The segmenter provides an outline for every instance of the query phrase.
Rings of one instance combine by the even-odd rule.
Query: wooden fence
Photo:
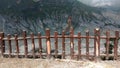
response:
[[[100,33],[100,31],[97,27],[94,31],[94,35],[92,36],[89,35],[89,31],[86,31],[86,35],[81,35],[80,31],[79,33],[78,31],[78,35],[74,35],[74,30],[72,29],[70,30],[69,35],[66,35],[64,30],[63,30],[61,35],[60,36],[56,30],[54,33],[54,35],[50,35],[50,30],[48,29],[46,29],[46,34],[45,36],[41,36],[40,32],[39,34],[38,32],[38,36],[34,36],[34,35],[32,32],[28,37],[25,30],[24,32],[23,30],[22,37],[18,37],[17,33],[16,35],[15,33],[14,37],[10,37],[12,36],[9,34],[5,37],[3,32],[0,33],[0,46],[1,54],[4,58],[4,56],[13,57],[18,57],[18,59],[21,55],[22,56],[26,58],[32,56],[34,58],[38,57],[39,58],[43,58],[43,56],[46,56],[49,60],[53,55],[56,59],[59,55],[63,60],[64,58],[65,60],[66,56],[70,56],[72,60],[77,58],[77,60],[82,59],[82,57],[86,57],[84,58],[89,59],[92,57],[95,61],[98,58],[102,57],[100,56],[105,56],[106,59],[109,59],[110,56],[113,56],[113,59],[117,60],[119,56],[118,49],[118,42],[120,37],[119,36],[119,31],[115,31],[115,35],[114,36],[110,36],[110,31],[106,31],[106,35],[105,36],[101,36]],[[100,52],[101,46],[100,48],[101,44],[100,43],[102,39],[106,40],[105,43],[106,47],[105,45],[105,53],[101,54]],[[17,41],[22,40],[24,43],[24,50],[25,50],[23,54],[21,52],[20,54],[19,43],[21,43]],[[94,49],[93,55],[91,55],[89,51],[90,51],[89,49],[91,45],[90,44],[90,39],[91,39],[95,40],[93,41],[94,45],[93,49]],[[86,53],[84,54],[82,54],[82,46],[81,39],[85,39],[86,44],[85,42],[86,48],[85,46]],[[66,41],[64,40],[69,39],[70,54],[66,54]],[[110,54],[109,52],[110,47],[110,43],[111,39],[112,39],[114,43],[113,48],[113,53]],[[32,52],[29,53],[28,50],[29,44],[28,46],[27,40],[30,39],[32,44],[31,43],[32,48]],[[43,54],[42,49],[43,47],[42,42],[43,44],[42,39],[46,39],[46,50]],[[38,51],[37,53],[35,52],[36,48],[35,49],[36,44],[35,46],[35,41],[33,40],[37,39],[38,41],[39,46],[38,47]],[[61,44],[61,48],[62,50],[60,53],[58,50],[59,46],[58,42],[60,41],[57,39],[61,39],[62,40]],[[75,53],[75,51],[74,44],[75,44],[74,40],[77,40],[77,53]],[[12,49],[13,45],[12,45],[11,41],[14,41],[15,47],[16,52],[13,52]],[[54,45],[52,45],[51,44],[51,39],[54,39]],[[54,52],[51,52],[51,47],[52,47],[54,46]],[[5,47],[9,48],[8,49],[8,52],[6,52],[6,48]],[[8,45],[6,45],[6,40],[7,42]]]

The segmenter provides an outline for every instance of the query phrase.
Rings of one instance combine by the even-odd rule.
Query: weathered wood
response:
[[[23,36],[24,46],[25,53],[24,51],[25,57],[26,58],[27,58],[28,50],[27,38],[26,37],[27,35],[25,29],[23,32]]]
[[[28,55],[34,58],[36,57],[40,57],[41,58],[45,56],[47,56],[48,59],[52,57],[50,56],[55,56],[56,59],[59,55],[61,55],[63,60],[64,58],[65,60],[66,56],[70,56],[72,60],[73,59],[76,59],[76,56],[78,60],[85,57],[85,58],[90,59],[92,58],[90,57],[95,57],[95,59],[100,58],[100,56],[105,56],[106,58],[107,59],[112,56],[113,56],[115,60],[117,60],[119,55],[117,49],[118,51],[118,40],[120,39],[119,35],[119,31],[117,31],[115,32],[115,36],[110,36],[110,32],[108,31],[106,32],[106,36],[100,36],[100,31],[98,28],[94,30],[94,36],[90,36],[89,33],[89,31],[86,31],[86,35],[82,36],[80,32],[79,31],[78,35],[74,35],[74,32],[72,28],[70,31],[70,35],[65,35],[65,33],[63,30],[62,35],[58,35],[58,32],[56,31],[53,36],[52,34],[50,37],[50,30],[48,29],[46,29],[46,36],[41,36],[40,32],[39,34],[38,32],[38,36],[34,36],[34,35],[32,32],[30,37],[27,37],[26,32],[27,31],[23,31],[23,37],[18,37],[16,34],[15,37],[11,37],[9,34],[7,37],[4,37],[4,33],[0,33],[0,41],[1,53],[2,55],[6,54],[5,51],[5,41],[8,41],[8,46],[6,46],[8,49],[8,53],[7,53],[10,58],[13,55],[17,55],[15,56],[20,57],[21,53],[20,55],[18,40],[23,40],[24,42],[24,49],[25,51],[23,55],[24,55],[27,59]],[[106,44],[106,51],[104,55],[100,54],[100,41],[101,39],[105,39],[106,41],[105,46]],[[85,39],[86,41],[86,55],[82,54],[81,49],[82,45],[81,41],[82,43],[81,39]],[[67,38],[70,39],[70,43],[68,43],[66,42],[68,44],[70,44],[70,53],[68,54],[64,52],[66,52],[65,48],[66,49],[65,43],[66,37]],[[94,55],[89,53],[89,49],[90,47],[89,43],[91,39],[94,40]],[[109,54],[109,51],[111,40],[112,38],[114,42],[114,53],[112,54],[113,55]],[[28,48],[27,39],[31,39],[32,45],[32,53],[28,53]],[[78,54],[74,53],[74,39],[77,39],[78,41]],[[42,53],[42,39],[46,39],[46,53]],[[62,52],[59,53],[58,50],[58,39],[62,39]],[[35,42],[34,42],[37,38],[39,45],[39,53],[35,52],[36,51],[35,48]],[[49,39],[53,38],[55,42],[54,41],[54,46],[53,46],[55,50],[55,51],[53,54],[51,51],[51,40]],[[17,52],[12,53],[12,50],[11,41],[15,41],[16,51]]]
[[[4,33],[2,31],[0,34],[0,39],[1,51],[2,57],[5,52],[5,44],[4,37]]]
[[[118,44],[119,36],[119,31],[115,31],[115,37],[116,37],[114,41],[114,59],[117,60],[118,56],[118,50],[117,52],[118,48]]]
[[[72,27],[70,30],[70,47],[71,59],[74,59],[74,36],[73,38],[74,34],[74,31]]]
[[[11,43],[11,39],[10,41],[11,35],[9,33],[7,36],[8,40],[8,44],[9,54],[9,58],[11,58],[12,48]]]
[[[3,52],[5,52],[5,42],[6,41],[2,40]],[[2,33],[2,37],[4,40],[5,35],[4,37],[4,33]]]
[[[65,34],[64,29],[62,32],[62,59],[65,59],[65,36],[64,38]]]
[[[0,32],[0,48],[1,54],[3,57],[3,52],[2,41],[2,37]]]
[[[109,51],[110,39],[110,32],[108,31],[106,31],[106,59],[109,59]]]
[[[35,58],[35,46],[34,39],[34,35],[35,34],[31,33],[31,37],[32,43],[32,50],[33,58]]]
[[[96,45],[96,39],[97,41],[96,34],[96,29],[94,29],[94,37],[95,35],[94,42],[94,57],[95,61],[97,58],[96,53],[97,55],[96,50],[97,50]]]
[[[4,52],[5,54],[5,46],[4,33],[2,32],[0,33],[1,41],[1,51],[2,57]]]
[[[46,41],[47,47],[46,45],[47,49],[46,48],[47,52],[47,58],[50,59],[51,55],[51,48],[50,35],[50,30],[48,29],[46,29]]]
[[[23,53],[19,53],[19,57],[24,57],[25,55]],[[12,57],[14,57],[18,54],[15,53],[11,53]],[[106,54],[101,54],[100,57],[106,57]],[[4,53],[4,56],[8,56],[10,54],[8,53]],[[86,57],[86,54],[84,54],[80,55],[84,58]],[[28,57],[31,57],[33,55],[30,53],[29,52]],[[109,54],[110,57],[114,57],[114,54]],[[39,53],[35,53],[37,54],[34,56],[39,57]],[[43,56],[46,56],[46,53],[42,53]],[[95,55],[89,55],[89,57],[93,57]],[[53,56],[55,56],[55,53],[50,54]],[[58,53],[58,55],[62,55],[62,53]],[[66,54],[66,56],[70,56],[70,54]],[[73,55],[76,56],[78,55]],[[118,56],[120,56],[119,54]]]
[[[98,57],[99,59],[100,53],[100,32],[99,28],[96,28],[94,31],[95,36],[94,41],[94,51],[95,61]]]
[[[19,47],[18,40],[18,36],[19,35],[15,34],[15,41],[16,49],[17,57],[19,57]]]
[[[86,58],[89,59],[89,31],[87,29],[86,34]]]
[[[97,33],[97,44],[98,46],[97,45],[98,51],[98,55],[97,55],[99,58],[100,54],[100,32],[99,28],[96,28],[96,33],[97,31],[96,35]]]
[[[101,40],[100,35],[100,30],[101,29],[97,30],[98,36],[98,56],[100,56],[100,41],[101,43],[100,38]]]
[[[100,36],[100,39],[106,39],[106,36]],[[89,36],[89,39],[94,39],[94,36]],[[115,36],[110,36],[110,39],[115,39]],[[18,37],[18,40],[23,40],[23,37]],[[66,38],[70,38],[70,36],[68,35],[63,36]],[[41,36],[42,39],[46,39],[46,36]],[[78,38],[78,35],[74,35],[74,38]],[[60,35],[58,35],[58,38],[62,38],[62,36]],[[27,38],[26,36],[26,39],[30,39],[32,38],[28,36]],[[8,39],[4,37],[3,40],[6,41]],[[35,36],[34,39],[38,39],[38,36]],[[50,38],[54,38],[53,34],[52,36],[51,34]],[[86,38],[86,36],[81,36],[81,38]],[[11,40],[14,40],[14,38],[11,38]],[[120,37],[119,38],[120,40]]]
[[[42,42],[41,38],[42,40],[41,35],[39,31],[38,35],[38,39],[39,47],[39,55],[41,59],[42,57]]]
[[[78,36],[78,60],[81,59],[81,33],[79,31]]]
[[[58,37],[58,33],[59,32],[55,31],[54,36],[55,36],[54,41],[55,39],[55,58],[57,58],[58,54],[58,39],[57,35]]]

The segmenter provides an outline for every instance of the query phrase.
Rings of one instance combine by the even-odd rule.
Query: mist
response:
[[[108,5],[106,6],[116,7],[120,7],[120,0],[77,0],[87,5],[94,6],[105,6]]]

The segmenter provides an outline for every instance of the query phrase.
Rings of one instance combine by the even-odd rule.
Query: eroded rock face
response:
[[[68,30],[69,32],[70,26],[71,28],[72,26],[76,35],[79,31],[80,32],[83,34],[85,33],[85,30],[89,29],[90,33],[91,34],[93,35],[94,28],[98,27],[101,31],[101,34],[105,34],[106,29],[107,30],[111,30],[112,33],[110,34],[114,34],[114,31],[120,29],[120,10],[112,10],[105,7],[105,8],[92,7],[84,4],[76,0],[28,0],[30,1],[24,0],[3,0],[1,1],[0,2],[0,31],[6,32],[5,33],[5,34],[9,34],[8,33],[13,35],[16,34],[20,35],[22,34],[22,30],[26,30],[29,35],[32,31],[36,36],[38,32],[41,32],[42,35],[45,35],[45,30],[46,28],[50,28],[51,35],[52,33],[53,35],[54,31],[58,31],[60,35],[63,29],[66,29],[66,34],[70,34],[68,33],[67,32]],[[71,17],[71,23],[68,22],[69,17]]]
[[[37,32],[42,32],[40,33],[45,34],[45,30],[46,28],[50,28],[52,34],[54,31],[58,31],[60,35],[63,29],[67,29],[67,25],[68,27],[69,25],[67,22],[70,15],[72,20],[71,23],[71,24],[75,31],[75,33],[79,32],[79,31],[83,33],[84,31],[88,29],[91,31],[93,31],[93,29],[97,27],[100,28],[103,32],[104,34],[104,29],[113,31],[120,28],[119,19],[120,21],[120,16],[118,11],[108,10],[110,9],[105,8],[101,8],[88,6],[76,0],[40,0],[28,0],[30,1],[22,0],[14,0],[10,1],[4,0],[5,1],[0,1],[0,30],[5,32],[5,34],[11,33],[9,34],[15,34],[15,33],[19,34],[23,31],[21,30],[26,30],[28,34],[31,32],[35,32],[33,33],[37,34]],[[93,34],[93,32],[90,33]],[[90,27],[91,26],[93,27]]]
[[[1,14],[0,16],[0,32],[2,32],[4,27],[3,24],[4,26],[5,20],[2,16]]]

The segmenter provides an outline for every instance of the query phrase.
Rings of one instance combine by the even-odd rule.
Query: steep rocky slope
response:
[[[36,34],[38,33],[36,32],[41,32],[42,34],[46,33],[44,32],[46,28],[50,28],[52,34],[54,30],[55,31],[58,31],[60,35],[62,33],[60,32],[64,29],[68,28],[68,18],[71,17],[72,21],[71,20],[71,25],[74,29],[76,34],[79,31],[83,32],[87,29],[91,30],[90,31],[97,27],[102,29],[101,30],[107,29],[105,30],[115,30],[120,28],[119,20],[120,20],[119,12],[114,10],[110,10],[106,8],[92,7],[84,4],[79,1],[75,0],[28,0],[30,1],[24,0],[3,0],[1,1],[0,2],[0,23],[2,24],[0,30],[5,32],[5,34],[9,33],[12,34],[16,33],[19,34],[23,31],[21,30],[27,30],[28,33],[33,32]],[[69,31],[68,29],[67,31]],[[92,35],[92,32],[91,33]]]

